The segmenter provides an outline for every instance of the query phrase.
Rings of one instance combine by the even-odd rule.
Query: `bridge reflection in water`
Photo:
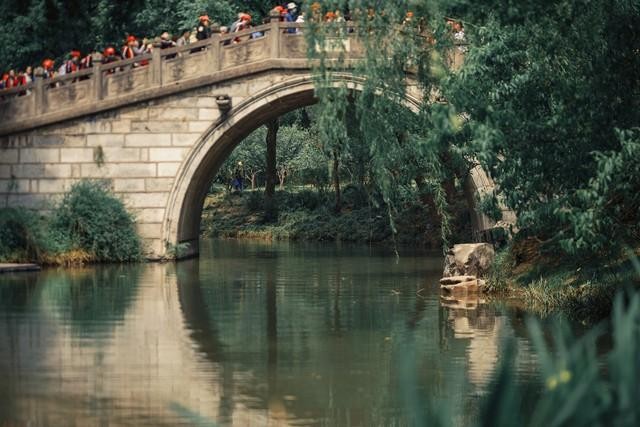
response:
[[[517,336],[519,341],[518,369],[526,381],[533,369],[533,359],[519,319],[493,307],[476,303],[452,308],[441,306],[437,286],[441,259],[420,254],[403,256],[398,262],[383,251],[360,248],[224,242],[208,242],[201,259],[172,265],[105,267],[66,271],[50,270],[38,274],[0,277],[0,423],[43,425],[168,425],[210,423],[221,425],[387,425],[407,422],[401,371],[401,342],[409,336],[414,346],[417,389],[421,398],[447,398],[463,422],[477,415],[478,396],[484,392],[501,353],[501,336]]]

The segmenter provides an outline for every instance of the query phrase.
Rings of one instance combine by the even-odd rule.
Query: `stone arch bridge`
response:
[[[109,179],[115,192],[136,215],[138,230],[145,242],[148,258],[163,257],[172,244],[189,243],[188,255],[197,254],[201,211],[211,180],[222,163],[242,139],[269,120],[285,113],[314,103],[314,89],[302,25],[274,21],[245,32],[219,36],[184,47],[163,50],[157,49],[151,54],[111,64],[98,64],[94,68],[17,88],[0,92],[0,207],[15,206],[46,210],[79,179]],[[493,189],[493,181],[477,166],[470,172],[467,184],[468,199],[475,212],[472,219],[477,238],[495,225],[475,209],[475,195]],[[361,50],[357,39],[351,36],[344,45],[353,61]],[[415,109],[420,99],[419,89],[410,83],[406,103]],[[359,83],[348,75],[336,75],[336,85],[345,82],[356,91]],[[297,28],[298,33],[290,34],[286,28]],[[251,38],[254,32],[261,32],[263,37]]]

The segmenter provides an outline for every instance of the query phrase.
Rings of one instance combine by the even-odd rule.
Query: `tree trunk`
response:
[[[265,187],[264,212],[264,222],[274,222],[277,218],[277,212],[274,201],[275,189],[278,179],[276,166],[276,155],[277,135],[279,127],[278,119],[277,118],[267,123],[267,130],[266,143],[267,147],[266,154],[266,180]]]
[[[339,153],[338,149],[334,149],[333,152],[333,172],[332,170],[334,188],[335,194],[335,213],[341,213],[341,192],[340,187],[339,166]]]
[[[278,174],[279,188],[280,190],[284,189],[285,180],[287,175],[286,171],[284,169],[283,171],[279,171]]]
[[[278,181],[276,165],[276,155],[277,135],[279,127],[278,119],[275,119],[267,123],[267,130],[266,143],[267,147],[266,154],[266,183],[265,194],[266,198],[272,198],[275,193],[275,188]]]
[[[256,177],[257,173],[253,172],[252,174],[251,172],[251,189],[254,190],[255,190],[256,186]]]

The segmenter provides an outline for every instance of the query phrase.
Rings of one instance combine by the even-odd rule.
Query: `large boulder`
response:
[[[490,269],[495,257],[495,252],[493,246],[487,243],[476,243],[472,244],[457,244],[449,250],[446,256],[445,261],[443,277],[462,276],[467,276],[484,277]]]

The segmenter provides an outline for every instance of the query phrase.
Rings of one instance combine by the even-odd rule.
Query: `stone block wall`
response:
[[[234,104],[242,102],[255,87],[267,87],[274,82],[274,76],[267,75],[255,77],[146,102],[112,111],[34,130],[29,132],[0,138],[0,207],[19,206],[47,211],[80,179],[108,179],[114,191],[137,217],[138,230],[143,238],[149,255],[163,254],[162,224],[170,191],[183,161],[193,146],[220,117],[216,102],[216,95],[230,95]]]

